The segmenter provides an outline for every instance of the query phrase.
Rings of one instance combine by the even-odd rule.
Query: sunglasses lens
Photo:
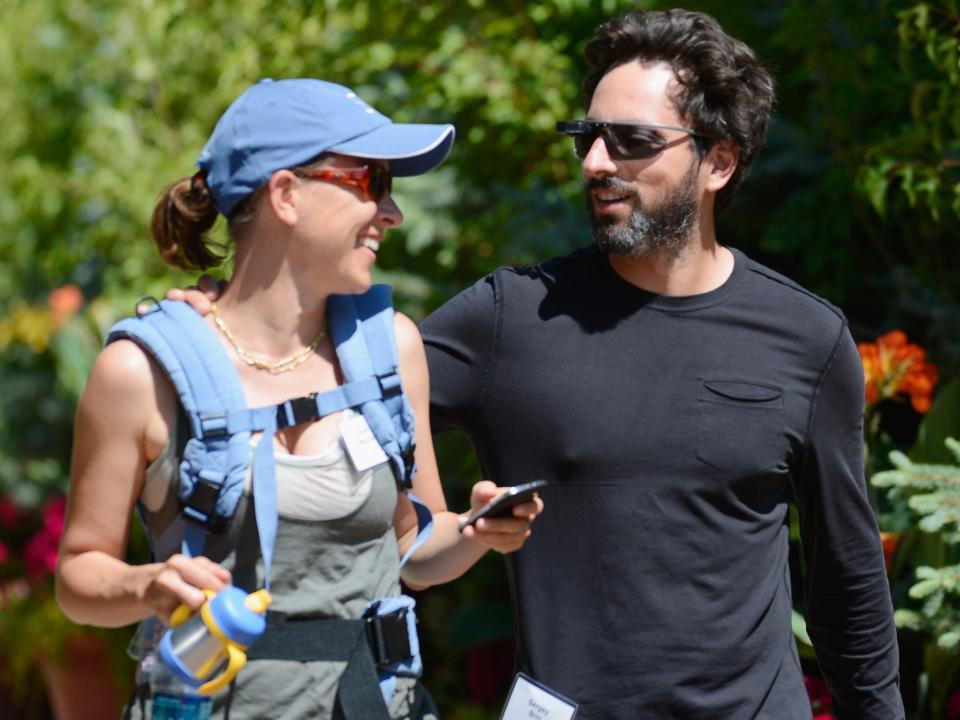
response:
[[[658,130],[663,129],[681,130],[693,136],[694,131],[682,128],[670,126],[584,120],[557,122],[557,131],[573,137],[575,153],[583,161],[594,145],[598,137],[602,137],[607,154],[613,160],[636,160],[653,158],[665,148],[679,141],[668,141]]]
[[[646,159],[656,155],[664,144],[661,136],[652,129],[629,125],[609,125],[604,132],[604,136],[608,151],[613,159],[621,160],[640,159]]]
[[[391,190],[392,182],[392,174],[381,165],[375,164],[370,166],[369,184],[371,197],[378,202]]]
[[[585,133],[573,135],[574,146],[576,154],[581,160],[585,158],[597,137],[597,133]]]
[[[561,131],[572,136],[576,155],[583,160],[590,151],[598,137],[602,137],[608,154],[613,160],[624,160],[647,159],[653,157],[659,153],[664,143],[663,137],[653,129],[629,124],[597,124],[581,121],[574,128],[572,123],[562,123]]]

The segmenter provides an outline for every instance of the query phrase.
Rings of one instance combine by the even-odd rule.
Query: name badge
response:
[[[353,465],[358,472],[368,469],[388,461],[388,457],[374,435],[364,416],[358,413],[344,418],[341,423],[341,435],[344,445]]]
[[[577,704],[555,692],[523,673],[518,673],[514,679],[506,704],[500,716],[500,720],[572,720],[576,715],[578,708]]]

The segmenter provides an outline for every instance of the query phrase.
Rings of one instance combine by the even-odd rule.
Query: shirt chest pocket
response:
[[[697,458],[702,462],[734,479],[748,478],[786,470],[786,441],[784,431],[784,390],[774,385],[730,379],[701,379],[698,400],[698,417]]]

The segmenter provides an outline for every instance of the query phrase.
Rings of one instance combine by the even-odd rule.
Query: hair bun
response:
[[[190,191],[195,194],[209,195],[209,188],[206,181],[206,171],[200,170],[195,173],[190,179]]]

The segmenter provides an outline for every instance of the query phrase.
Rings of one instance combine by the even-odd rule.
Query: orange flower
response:
[[[867,407],[882,399],[895,397],[899,392],[909,395],[913,408],[919,413],[929,412],[934,387],[940,378],[936,368],[926,361],[925,351],[917,345],[909,343],[906,334],[899,330],[894,330],[880,337],[875,344],[869,343],[858,344],[865,376]]]
[[[889,573],[891,569],[893,557],[899,545],[901,533],[897,532],[891,532],[881,531],[880,533],[886,570]]]
[[[48,296],[48,304],[57,325],[61,325],[81,308],[83,301],[83,295],[80,289],[74,284],[67,284],[51,291]]]

